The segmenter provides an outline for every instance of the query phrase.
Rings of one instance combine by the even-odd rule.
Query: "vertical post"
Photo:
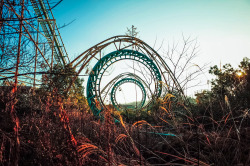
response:
[[[2,13],[3,15],[3,6],[4,0],[0,0],[0,20],[4,19],[3,18]],[[0,33],[2,28],[3,24],[3,21],[0,21]]]
[[[54,49],[55,34],[55,20],[53,20],[53,26],[52,37],[53,35],[52,42],[52,52],[51,65],[51,71],[52,73],[53,65],[54,51],[55,47]]]
[[[4,0],[0,0],[0,21],[1,19],[0,24],[0,33],[3,27],[3,16],[4,18],[3,13],[3,6]],[[4,49],[5,45],[3,41],[1,48],[2,54],[4,54]],[[2,39],[4,42],[5,38],[5,32],[3,28],[3,33],[2,31],[3,34]]]
[[[39,30],[39,22],[38,20],[37,27],[37,37],[35,45],[37,45],[35,52],[35,61],[34,76],[33,89],[35,88],[36,79],[36,75],[37,61],[37,57],[38,51],[37,53],[38,49],[38,42],[39,32],[38,34]]]
[[[20,60],[21,45],[22,33],[23,24],[24,8],[24,0],[22,0],[21,3],[21,16],[19,19],[20,26],[19,31],[20,32],[19,35],[18,45],[17,60],[16,64],[15,79],[14,88],[13,86],[12,92],[13,96],[11,105],[11,109],[10,113],[11,117],[12,120],[15,125],[14,124],[15,141],[15,151],[13,165],[18,165],[19,155],[20,148],[19,133],[19,120],[16,114],[15,109],[15,102],[17,95],[17,88],[18,80],[17,75],[18,77],[18,71]]]
[[[19,30],[20,34],[19,32],[18,48],[17,57],[16,67],[15,76],[15,80],[14,87],[12,91],[14,94],[17,90],[18,78],[17,79],[19,65],[20,61],[21,44],[22,33],[23,21],[24,5],[24,0],[22,0],[21,4],[22,6],[20,21],[18,22],[20,22],[20,26]]]

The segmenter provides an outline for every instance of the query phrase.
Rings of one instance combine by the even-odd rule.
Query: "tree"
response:
[[[232,114],[233,118],[247,115],[250,107],[250,58],[244,58],[240,64],[238,69],[234,69],[230,64],[225,64],[221,69],[216,65],[210,68],[209,73],[215,76],[216,78],[212,80],[211,85],[212,86],[211,91],[205,91],[196,94],[196,102],[197,100],[196,110],[198,110],[197,114],[204,116],[211,117],[213,120],[220,121],[225,118]]]
[[[240,62],[239,68],[235,69],[229,64],[224,65],[222,69],[219,69],[217,65],[214,66],[210,68],[209,73],[215,75],[216,77],[217,78],[212,81],[212,90],[214,97],[221,99],[219,100],[224,100],[226,96],[229,100],[234,109],[241,109],[250,108],[250,59],[248,58],[244,58],[242,62]]]
[[[127,32],[125,33],[127,36],[136,37],[137,37],[137,36],[139,32],[136,31],[137,29],[133,24],[130,30],[130,28],[127,28]]]
[[[208,69],[207,68],[207,64],[195,64],[195,58],[198,56],[199,52],[199,47],[197,43],[197,39],[193,39],[190,37],[186,37],[182,34],[182,40],[179,42],[173,42],[172,44],[168,44],[167,48],[163,49],[162,56],[167,63],[173,74],[178,81],[182,89],[186,94],[187,96],[189,90],[192,89],[196,88],[196,87],[201,85],[200,76],[204,74],[204,70]],[[170,79],[169,81],[170,83],[169,87],[174,87],[174,81],[173,83]]]
[[[42,80],[42,84],[40,90],[41,94],[48,94],[48,93],[52,94],[57,97],[60,97],[64,99],[69,99],[76,101],[80,107],[86,107],[83,105],[86,105],[86,100],[84,96],[84,88],[82,84],[84,80],[82,79],[77,78],[74,83],[72,87],[70,88],[68,92],[65,91],[69,86],[73,79],[76,75],[76,73],[72,66],[68,65],[64,67],[60,65],[55,65],[50,73],[50,70],[47,75],[43,75]]]

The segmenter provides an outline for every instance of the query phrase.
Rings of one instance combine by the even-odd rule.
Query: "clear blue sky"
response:
[[[59,26],[75,20],[72,24],[60,30],[64,42],[70,56],[76,56],[95,44],[103,40],[112,36],[124,34],[127,27],[136,26],[139,32],[139,37],[150,45],[154,44],[156,37],[158,43],[164,42],[163,48],[169,43],[180,40],[182,34],[196,38],[199,44],[200,53],[196,61],[197,64],[203,64],[211,61],[211,66],[221,64],[230,63],[234,66],[237,66],[243,57],[250,57],[250,0],[73,0],[63,0],[60,5],[55,8],[53,12]]]
[[[63,0],[61,4],[54,9],[54,14],[57,20],[57,25],[62,25],[71,21],[76,20],[66,28],[61,29],[62,36],[68,51],[70,55],[77,55],[93,45],[109,37],[116,35],[124,34],[128,26],[135,25],[140,32],[139,37],[153,46],[156,36],[160,44],[163,39],[166,43],[181,39],[182,32],[186,36],[190,36],[197,39],[200,46],[200,53],[199,57],[215,64],[219,64],[220,59],[224,63],[229,62],[235,65],[245,56],[250,56],[250,0],[73,0]]]

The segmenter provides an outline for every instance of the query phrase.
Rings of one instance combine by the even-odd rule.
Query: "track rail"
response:
[[[146,43],[138,38],[127,36],[122,35],[120,36],[115,36],[107,39],[97,44],[85,51],[77,57],[70,63],[76,70],[79,76],[93,61],[97,61],[95,66],[90,73],[87,85],[87,98],[90,106],[94,114],[97,115],[105,108],[105,105],[102,98],[101,98],[103,90],[104,89],[100,89],[100,81],[102,78],[102,76],[106,69],[115,62],[124,59],[129,59],[140,62],[149,69],[156,83],[155,87],[156,91],[151,95],[156,98],[160,97],[162,90],[163,83],[167,89],[164,93],[173,92],[177,92],[185,97],[182,89],[180,85],[172,72],[167,64],[161,56],[151,47]],[[104,56],[102,54],[102,50],[112,49],[116,51],[111,53]],[[114,79],[111,84],[114,85],[118,79]],[[126,51],[131,52],[126,55],[121,54]],[[156,66],[151,66],[146,62],[151,62]],[[76,76],[67,90],[71,87],[77,76]],[[121,55],[114,56],[116,53]],[[112,85],[107,87],[112,88]],[[134,51],[135,55],[132,55]],[[98,109],[98,104],[100,106]]]

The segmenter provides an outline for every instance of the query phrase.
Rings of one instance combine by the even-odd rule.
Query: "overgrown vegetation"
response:
[[[210,69],[210,73],[216,76],[212,83],[212,90],[196,94],[196,101],[186,105],[171,94],[167,94],[164,98],[160,99],[151,107],[141,112],[127,114],[126,112],[117,112],[110,106],[102,112],[104,119],[96,119],[88,109],[86,101],[82,94],[81,81],[75,83],[75,87],[66,96],[63,91],[74,75],[74,71],[70,67],[63,70],[56,65],[53,74],[43,78],[44,83],[40,89],[27,88],[19,86],[17,100],[15,104],[20,126],[20,149],[18,161],[19,165],[152,165],[156,164],[173,165],[250,165],[250,152],[249,93],[249,76],[250,62],[246,57],[241,63],[238,69],[234,69],[229,65],[225,65],[220,70],[216,65]],[[8,112],[12,104],[9,86],[4,86],[0,93],[0,159],[1,165],[12,165],[15,154],[14,125]],[[119,123],[115,122],[112,115],[118,117]]]
[[[84,80],[79,78],[76,78],[73,85],[74,86],[70,86],[74,78],[77,75],[75,71],[72,67],[72,66],[68,65],[64,67],[60,65],[55,65],[52,71],[48,71],[48,74],[42,76],[42,84],[40,89],[38,89],[38,93],[42,96],[55,95],[55,97],[59,97],[66,102],[68,100],[76,104],[73,105],[80,107],[79,109],[85,108],[86,110],[86,100],[83,94],[84,94],[84,88],[82,84]]]

